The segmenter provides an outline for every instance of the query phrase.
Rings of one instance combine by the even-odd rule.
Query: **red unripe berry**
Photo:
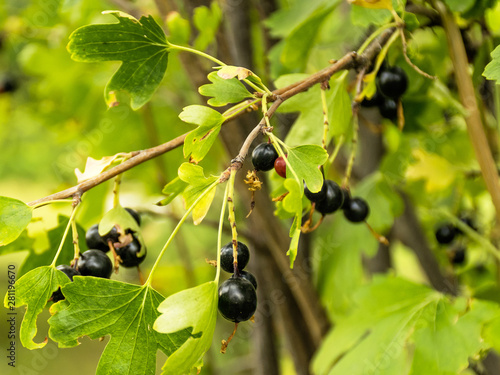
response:
[[[275,170],[278,174],[278,175],[284,178],[286,178],[286,163],[283,157],[279,157],[275,160],[274,165]]]

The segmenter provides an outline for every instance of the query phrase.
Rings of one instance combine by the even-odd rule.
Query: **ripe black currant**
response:
[[[137,223],[139,225],[141,225],[141,218],[139,214],[134,210],[130,208],[125,208],[125,210],[129,212],[129,213],[134,219]]]
[[[56,267],[56,269],[63,272],[71,281],[73,281],[73,277],[81,274],[75,269],[68,265],[60,265]],[[60,287],[58,290],[52,293],[52,300],[54,303],[65,299]]]
[[[397,118],[397,102],[394,100],[389,98],[385,98],[382,103],[382,104],[379,105],[379,111],[382,117],[388,119],[394,122]]]
[[[88,229],[85,236],[86,243],[89,249],[97,249],[105,252],[109,251],[109,247],[102,237],[99,235],[98,230],[98,224],[95,224]]]
[[[277,174],[283,178],[286,178],[286,162],[283,157],[279,157],[275,160],[274,164],[275,172],[276,170]]]
[[[122,261],[120,265],[127,268],[132,267],[138,266],[139,264],[143,262],[146,256],[146,252],[140,257],[136,256],[141,250],[141,245],[137,238],[134,237],[132,242],[124,247],[118,248],[116,250],[117,255],[119,255]]]
[[[364,98],[362,102],[361,101],[361,106],[368,108],[369,107],[373,107],[380,106],[384,100],[384,98],[382,94],[377,90],[374,95],[370,99]]]
[[[114,226],[108,233],[102,236],[102,238],[105,243],[107,243],[110,241],[113,243],[119,242],[119,237],[120,235],[116,227]]]
[[[343,202],[340,208],[343,209],[345,209],[348,205],[351,198],[349,190],[346,188],[342,187],[341,190],[343,198]]]
[[[327,189],[327,185],[324,180],[323,183],[321,190],[319,192],[313,193],[309,190],[304,181],[304,193],[307,198],[312,202],[316,203],[326,198],[328,187]]]
[[[465,262],[466,256],[466,250],[465,246],[460,246],[450,251],[450,262],[455,265],[462,264]]]
[[[367,203],[364,199],[357,197],[350,199],[347,207],[343,209],[344,215],[350,222],[356,223],[361,222],[365,220],[369,214],[369,207]]]
[[[326,198],[316,203],[315,209],[319,212],[324,215],[335,212],[337,210],[342,206],[343,202],[343,195],[341,190],[338,184],[331,180],[326,180],[325,183],[327,187]]]
[[[233,246],[232,241],[223,246],[221,250],[220,264],[221,268],[227,272],[232,273],[234,272],[234,267]],[[242,271],[248,263],[250,257],[250,253],[248,247],[244,244],[238,240],[237,253],[238,270]]]
[[[378,88],[383,95],[389,98],[397,99],[403,95],[407,89],[408,83],[408,79],[406,74],[404,70],[399,67],[395,66],[386,69],[380,72],[377,77],[377,82]]]
[[[457,233],[456,227],[453,225],[449,223],[445,223],[437,228],[435,235],[437,242],[441,244],[447,244],[451,243],[454,239]]]
[[[240,271],[238,276],[247,280],[253,285],[256,290],[257,288],[257,281],[254,275],[246,271]],[[234,274],[230,277],[232,278],[236,278],[236,276]]]
[[[251,282],[241,277],[236,278],[230,278],[221,284],[218,291],[219,295],[218,307],[219,311],[224,318],[228,320],[236,323],[250,319],[255,313],[257,305],[257,297],[255,289]]]
[[[113,270],[113,265],[111,261],[107,255],[103,252],[95,249],[91,249],[86,251],[80,255],[77,266],[78,270],[82,276],[92,276],[104,278],[110,278]]]
[[[269,143],[262,143],[255,148],[252,153],[252,162],[256,170],[261,171],[267,171],[271,170],[274,166],[274,161],[278,158],[278,154],[273,145]]]

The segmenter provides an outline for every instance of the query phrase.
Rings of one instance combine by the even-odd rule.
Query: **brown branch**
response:
[[[277,106],[271,106],[270,110],[275,111],[281,102],[302,92],[306,91],[311,87],[319,83],[329,80],[332,75],[342,70],[354,69],[368,69],[371,65],[372,61],[396,29],[392,28],[385,31],[367,48],[363,54],[359,55],[354,52],[349,53],[329,66],[303,80],[291,85],[273,92],[276,97],[279,98]],[[187,134],[186,133],[163,144],[144,150],[132,152],[133,157],[122,163],[106,171],[75,186],[59,192],[28,203],[31,206],[39,203],[44,202],[71,197],[78,192],[81,194],[106,181],[136,166],[165,153],[182,145]],[[253,140],[259,133],[252,131],[252,138],[248,138],[249,143],[245,142],[246,153],[242,147],[239,154],[240,158],[236,157],[235,161],[241,161],[241,155],[246,155],[248,148]],[[227,122],[241,115],[241,112],[225,122]],[[260,103],[260,99],[255,100],[256,108]],[[260,127],[261,121],[258,126]]]

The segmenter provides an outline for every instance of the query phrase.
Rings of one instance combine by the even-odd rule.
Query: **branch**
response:
[[[278,90],[273,91],[275,98],[279,98],[276,106],[273,105],[268,112],[274,113],[279,105],[287,99],[307,90],[317,84],[329,80],[332,75],[342,70],[357,69],[369,69],[373,60],[383,46],[396,30],[392,28],[383,32],[378,38],[373,41],[363,54],[359,55],[354,52],[350,52],[333,64],[301,81]],[[44,202],[71,197],[76,193],[82,194],[100,184],[136,166],[165,153],[182,145],[188,133],[182,135],[158,146],[144,150],[132,152],[133,157],[122,163],[106,171],[75,186],[59,192],[28,203],[31,206]],[[243,161],[248,151],[249,146],[259,133],[258,131],[252,131],[246,141],[235,161]],[[260,99],[254,99],[255,108],[260,105]],[[227,120],[226,123],[242,114],[243,113],[239,113]],[[262,120],[255,129],[261,126]],[[239,159],[244,155],[242,160]]]

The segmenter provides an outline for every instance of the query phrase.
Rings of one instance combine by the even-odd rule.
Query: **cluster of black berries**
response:
[[[113,246],[117,256],[119,256],[119,264],[124,267],[128,268],[137,266],[144,261],[146,253],[145,251],[141,256],[138,256],[141,250],[141,244],[134,234],[131,230],[127,230],[127,234],[131,236],[131,241],[124,246],[123,247],[119,240],[119,234],[115,226],[111,231],[104,236],[100,236],[98,230],[98,223],[89,228],[86,234],[86,242],[89,249],[96,249],[102,252],[107,252],[110,250],[110,246]],[[129,208],[125,208],[140,226],[141,220],[139,215],[136,211]]]
[[[461,230],[452,224],[450,223],[444,223],[437,228],[435,232],[435,236],[438,243],[444,245],[448,245],[452,243],[458,236],[464,234]],[[464,264],[466,257],[466,246],[461,243],[453,246],[449,249],[448,255],[451,263],[454,264]],[[469,217],[464,216],[461,219],[462,222],[469,226],[473,230],[477,231],[476,227],[473,220]]]
[[[304,192],[306,197],[313,203],[315,203],[315,209],[323,215],[330,214],[342,208],[345,216],[348,220],[355,223],[364,221],[367,217],[369,213],[369,207],[366,201],[358,197],[351,197],[347,189],[341,189],[337,183],[331,180],[325,180],[320,191],[316,193],[312,193],[304,184]],[[256,171],[268,171],[274,168],[278,174],[284,178],[286,177],[286,164],[282,157],[279,157],[273,145],[269,143],[262,143],[255,148],[252,153],[252,162]]]
[[[72,282],[75,275],[87,276],[91,276],[103,278],[110,278],[113,271],[113,264],[106,252],[110,251],[110,246],[114,248],[119,258],[119,264],[124,267],[132,267],[137,266],[145,259],[146,251],[140,258],[138,255],[141,250],[141,244],[131,231],[127,231],[132,237],[132,241],[126,245],[120,247],[119,234],[115,227],[105,236],[100,236],[98,232],[98,223],[89,228],[85,235],[86,243],[89,249],[81,254],[78,260],[73,267],[68,265],[60,265],[56,268],[66,274]],[[52,294],[52,300],[55,302],[65,299],[60,289]],[[127,207],[126,209],[140,226],[141,220],[137,212]]]
[[[250,273],[243,270],[248,263],[250,255],[248,247],[244,244],[238,241],[237,248],[237,272],[233,274],[230,278],[221,284],[218,291],[219,297],[218,307],[219,311],[224,318],[230,321],[237,323],[248,320],[254,315],[257,305],[257,294],[256,296],[257,283],[256,278]],[[221,249],[220,266],[225,272],[234,273],[233,243],[231,241]]]
[[[408,79],[406,73],[398,66],[385,68],[380,70],[377,76],[377,90],[374,96],[370,99],[364,99],[361,104],[365,107],[378,107],[381,115],[383,117],[393,121],[397,120],[397,110],[398,106],[397,102],[407,89],[408,83]]]

